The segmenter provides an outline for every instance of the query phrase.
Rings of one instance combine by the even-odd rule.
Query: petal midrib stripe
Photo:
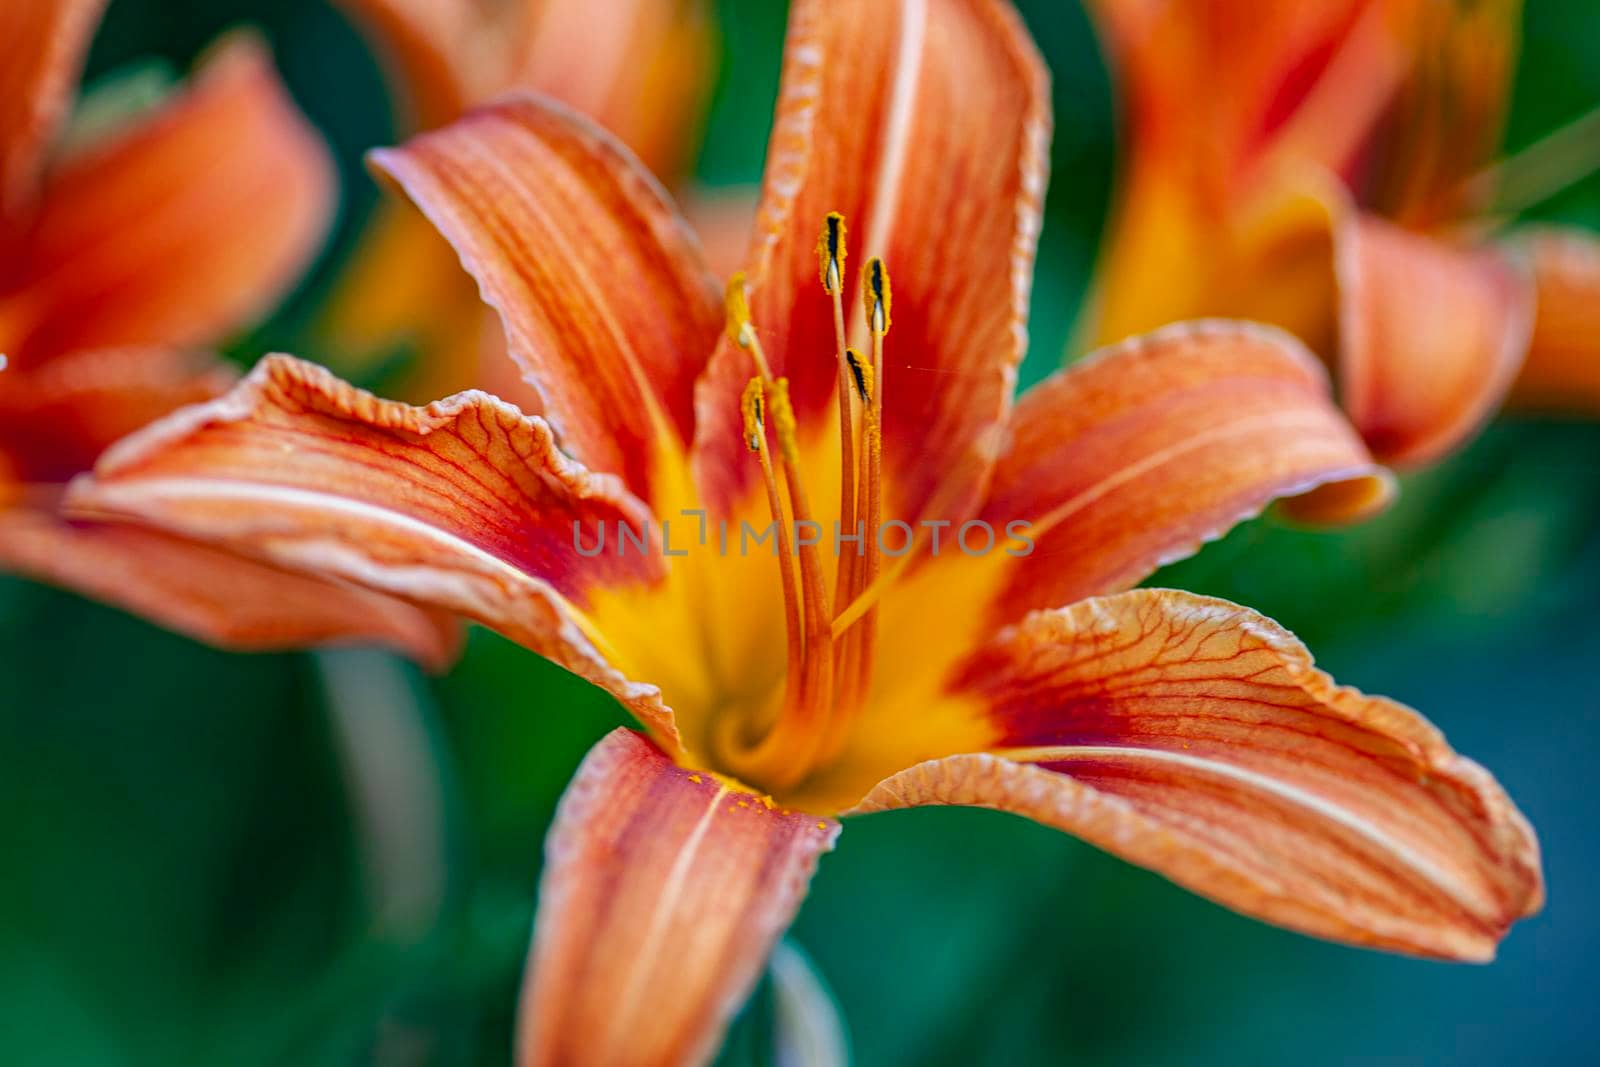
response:
[[[1045,746],[994,750],[997,756],[1022,763],[1070,763],[1078,761],[1115,761],[1169,765],[1225,779],[1269,795],[1336,824],[1397,859],[1403,867],[1414,872],[1471,915],[1483,915],[1492,912],[1495,904],[1423,855],[1377,827],[1313,793],[1275,778],[1218,760],[1151,748],[1111,746]]]

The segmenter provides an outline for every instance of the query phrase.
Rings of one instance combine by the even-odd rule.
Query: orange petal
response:
[[[729,278],[742,267],[749,243],[757,207],[756,190],[752,187],[736,187],[696,188],[680,194],[682,210],[705,250],[707,262],[714,275],[722,279]]]
[[[1374,153],[1374,173],[1365,178],[1363,201],[1376,211],[1409,227],[1421,229],[1452,222],[1483,210],[1490,186],[1473,181],[1500,145],[1519,51],[1523,0],[1485,0],[1469,4],[1414,3],[1416,17],[1409,26],[1409,44],[1414,57],[1405,83],[1391,105],[1387,128],[1380,132],[1381,151]]]
[[[1290,158],[1338,172],[1345,172],[1408,68],[1409,1],[1335,0],[1311,5],[1292,0],[1201,0],[1189,4],[1158,0],[1091,0],[1088,6],[1117,74],[1131,163],[1136,171],[1152,165],[1174,169],[1202,200],[1221,207],[1255,166],[1269,159]]]
[[[1026,339],[1026,319],[1047,165],[1050,110],[1047,72],[1013,8],[996,0],[802,0],[791,5],[787,52],[755,233],[747,263],[753,320],[776,373],[788,376],[801,423],[818,421],[836,396],[837,361],[832,305],[818,281],[817,240],[828,212],[841,211],[848,227],[845,308],[860,350],[867,350],[855,277],[870,256],[882,257],[892,278],[894,303],[882,377],[887,513],[909,519],[920,515],[937,483],[943,499],[966,496],[953,471],[986,473],[985,438],[1006,414]],[[752,373],[747,355],[724,339],[699,398],[701,485],[724,488],[730,497],[755,478],[739,434],[739,390]]]
[[[79,348],[169,344],[179,346],[213,342],[270,309],[317,250],[334,204],[334,179],[326,149],[292,105],[261,45],[245,37],[223,47],[199,72],[192,86],[145,122],[64,162],[44,191],[30,241],[22,251],[18,291],[0,296],[0,321],[8,327],[7,352],[24,363]]]
[[[926,804],[967,804],[1013,811],[1071,832],[1244,914],[1318,936],[1416,954],[1468,960],[1488,960],[1513,921],[1537,911],[1543,896],[1537,843],[1525,820],[1486,770],[1453,752],[1438,731],[1409,708],[1333,684],[1292,636],[1262,616],[1225,602],[1164,590],[1141,590],[1035,615],[1006,632],[970,663],[960,683],[985,705],[997,738],[991,752],[926,762],[887,779],[857,807],[864,812]]]
[[[1537,313],[1528,355],[1513,389],[1513,402],[1525,407],[1592,414],[1600,412],[1600,237],[1577,230],[1551,230],[1535,234],[1527,243],[1537,291]]]
[[[69,492],[68,512],[79,517],[130,520],[324,578],[341,580],[472,617],[608,689],[672,743],[671,717],[655,688],[630,682],[608,666],[594,643],[604,638],[584,628],[584,598],[602,585],[637,585],[661,578],[660,555],[615,550],[584,557],[577,546],[594,544],[601,524],[650,530],[651,515],[611,477],[591,474],[560,453],[548,425],[482,393],[466,393],[421,409],[379,399],[344,384],[311,363],[270,356],[233,392],[215,402],[185,409],[118,444]]]
[[[1332,328],[1332,287],[1327,208],[1338,194],[1321,186],[1352,177],[1410,63],[1408,0],[1331,0],[1313,5],[1291,0],[1094,0],[1089,5],[1117,77],[1124,145],[1116,203],[1104,238],[1083,340],[1103,344],[1188,318],[1219,315],[1272,322],[1320,348]]]
[[[1012,416],[1009,451],[1000,458],[983,516],[996,531],[1015,521],[1029,522],[1032,553],[1010,563],[1012,575],[997,604],[997,621],[1012,621],[1031,608],[1055,606],[1134,585],[1159,566],[1190,554],[1273,501],[1324,486],[1344,486],[1342,514],[1324,507],[1323,521],[1360,519],[1388,501],[1392,487],[1333,404],[1323,367],[1296,341],[1279,331],[1250,324],[1205,321],[1174,326],[1101,351],[1072,366],[1026,393]]]
[[[34,196],[46,149],[68,112],[84,58],[106,0],[9,0],[0,6],[0,227],[8,228]]]
[[[1379,459],[1399,465],[1418,465],[1439,458],[1466,440],[1499,404],[1515,376],[1526,349],[1532,321],[1532,289],[1523,271],[1495,250],[1463,246],[1407,231],[1370,216],[1353,216],[1339,229],[1336,258],[1340,301],[1341,391],[1345,409]]]
[[[520,98],[484,108],[442,130],[418,137],[402,148],[374,152],[373,163],[398,181],[460,253],[464,265],[478,280],[484,299],[499,311],[513,355],[542,394],[546,411],[567,445],[592,468],[621,474],[633,491],[648,495],[666,449],[682,448],[693,427],[692,385],[722,325],[717,289],[688,230],[658,186],[613,138],[579,116],[547,101]]]
[[[481,75],[484,58],[470,52],[481,31],[485,15],[475,0],[335,0],[338,4],[372,40],[413,120],[424,129],[454,119],[472,100],[471,78]]]
[[[773,946],[798,909],[818,858],[833,847],[839,825],[810,815],[773,809],[768,801],[715,778],[681,769],[641,736],[619,728],[595,746],[569,786],[548,839],[534,936],[522,997],[517,1057],[519,1067],[565,1064],[701,1065],[714,1055],[729,1020],[748,994]]]
[[[706,0],[542,0],[537,4],[524,2],[517,6],[518,27],[506,71],[493,93],[526,88],[550,95],[593,119],[619,137],[656,174],[670,181],[692,162],[703,112],[717,74],[714,34]]]
[[[405,653],[433,671],[446,669],[459,651],[460,628],[448,614],[419,608],[374,592],[290,573],[213,548],[136,527],[117,524],[72,524],[39,509],[15,508],[0,511],[0,568],[108,603],[201,641],[234,651],[278,651],[322,645],[380,645]]]
[[[599,122],[635,151],[653,172],[670,179],[691,161],[704,106],[716,76],[714,38],[705,0],[519,0],[492,6],[465,0],[337,0],[377,44],[418,129],[430,129],[455,119],[467,108],[516,91],[534,91],[551,96]]]
[[[91,467],[101,452],[113,442],[182,405],[212,398],[227,389],[235,377],[228,367],[209,358],[170,349],[142,349],[85,350],[59,357],[34,370],[0,374],[0,453],[8,457],[10,467],[23,482],[58,484]]]
[[[415,359],[395,381],[385,375],[385,393],[421,404],[468,388],[481,388],[533,415],[542,411],[541,401],[506,354],[504,335],[495,316],[480,298],[476,284],[462,268],[458,256],[425,216],[410,203],[391,198],[379,206],[342,274],[319,329],[319,342],[339,358],[335,369],[346,374],[369,369],[404,345]]]

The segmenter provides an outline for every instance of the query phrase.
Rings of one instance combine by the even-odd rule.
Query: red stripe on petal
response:
[[[1142,590],[1039,613],[1004,631],[969,663],[956,687],[985,707],[996,738],[987,753],[931,761],[891,777],[866,797],[857,810],[870,811],[928,803],[970,804],[1011,810],[1073,833],[1245,914],[1314,935],[1411,953],[1461,959],[1488,959],[1513,922],[1538,910],[1544,897],[1537,842],[1525,820],[1488,772],[1453,752],[1438,731],[1407,707],[1333,684],[1292,636],[1247,608],[1174,591]]]
[[[619,729],[594,747],[567,791],[548,841],[534,936],[522,998],[517,1063],[523,1067],[586,1064],[692,1065],[710,1060],[730,1019],[754,985],[766,957],[798,909],[819,856],[832,848],[839,824],[810,815],[773,809],[765,799],[732,788],[716,778],[679,768],[639,734]]]

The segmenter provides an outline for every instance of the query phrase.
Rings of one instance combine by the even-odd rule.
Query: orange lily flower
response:
[[[929,803],[997,807],[1072,832],[1246,914],[1314,935],[1428,956],[1486,960],[1513,921],[1538,909],[1543,889],[1534,834],[1495,781],[1409,708],[1333,684],[1290,633],[1244,607],[1175,590],[1125,590],[1281,496],[1336,518],[1380,506],[1391,484],[1332,403],[1324,372],[1302,346],[1277,330],[1225,321],[1185,325],[1103,351],[1013,401],[1041,211],[1050,124],[1046,72],[1016,13],[1003,0],[796,0],[750,272],[730,285],[724,307],[684,223],[646,172],[611,136],[556,103],[526,97],[482,109],[375,159],[435,220],[502,317],[510,351],[542,387],[543,418],[474,391],[418,408],[377,398],[287,355],[268,358],[227,398],[186,409],[118,445],[71,492],[76,513],[125,520],[451,610],[490,626],[608,690],[645,726],[603,738],[576,773],[551,832],[522,1004],[519,1064],[679,1064],[705,1061],[847,816]],[[864,539],[831,544],[832,520]]]
[[[1107,235],[1086,333],[1104,342],[1196,315],[1238,315],[1285,326],[1337,367],[1344,407],[1380,460],[1405,466],[1433,462],[1465,441],[1513,389],[1524,404],[1600,411],[1600,239],[1578,231],[1530,233],[1494,240],[1496,172],[1489,167],[1509,97],[1520,9],[1517,0],[1462,5],[1413,0],[1340,0],[1316,4],[1230,0],[1095,0],[1090,4],[1122,91],[1126,143],[1118,203]],[[1546,170],[1570,169],[1560,143],[1593,134],[1586,125],[1560,137],[1541,154]]]
[[[569,104],[615,133],[661,178],[675,182],[690,164],[704,107],[715,76],[713,36],[704,0],[517,0],[488,6],[478,0],[339,0],[378,48],[406,112],[403,121],[411,133],[435,128],[460,116],[466,109],[513,91],[539,91]],[[430,224],[402,199],[382,202],[334,302],[326,328],[332,351],[373,354],[400,341],[412,340],[424,357],[404,383],[404,393],[428,399],[466,387],[485,387],[531,408],[531,395],[498,345],[498,333],[472,281]],[[708,213],[709,233],[722,246],[735,239],[741,251],[747,236],[748,213],[735,210],[732,222]]]
[[[237,648],[295,647],[327,640],[379,641],[407,649],[424,662],[443,663],[454,644],[455,626],[437,615],[366,590],[287,573],[224,552],[130,527],[65,522],[56,511],[66,481],[89,468],[109,443],[169,411],[223,393],[236,378],[220,361],[192,350],[248,323],[271,306],[316,251],[333,205],[334,181],[325,151],[289,101],[262,47],[246,38],[219,47],[190,84],[152,114],[64,153],[55,149],[102,0],[10,0],[0,13],[0,354],[0,567],[106,600],[200,638]]]

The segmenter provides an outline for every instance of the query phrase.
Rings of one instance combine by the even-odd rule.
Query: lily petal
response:
[[[692,162],[697,130],[717,69],[714,36],[705,0],[523,0],[507,71],[495,92],[530,89],[555,97],[614,133],[657,175],[669,181]]]
[[[334,205],[335,185],[329,156],[278,80],[264,49],[251,38],[238,38],[220,49],[196,76],[194,84],[147,121],[64,162],[53,175],[37,208],[16,291],[0,296],[0,318],[7,330],[0,342],[20,366],[65,350],[147,344],[188,345],[210,343],[266,311],[284,293],[319,245]]]
[[[1289,156],[1343,173],[1409,68],[1407,4],[1375,0],[1337,0],[1311,5],[1288,0],[1204,0],[1185,4],[1162,0],[1092,0],[1088,5],[1121,83],[1134,167],[1174,167],[1213,206],[1221,204],[1252,168],[1273,156]]]
[[[528,414],[542,413],[542,402],[506,354],[504,333],[453,249],[413,204],[392,198],[381,203],[369,221],[348,268],[342,271],[320,327],[320,343],[340,356],[336,369],[356,377],[404,345],[416,357],[396,382],[386,377],[385,390],[397,398],[423,403],[475,387],[514,403]]]
[[[1600,238],[1578,230],[1548,230],[1534,234],[1527,242],[1537,290],[1537,312],[1528,354],[1514,388],[1513,399],[1519,406],[1593,414],[1600,410]]]
[[[888,778],[861,801],[858,813],[927,804],[966,804],[1012,811],[1075,834],[1240,912],[1316,936],[1422,955],[1487,960],[1513,921],[1537,911],[1543,898],[1538,848],[1530,827],[1487,771],[1451,751],[1439,732],[1409,708],[1333,684],[1293,636],[1259,615],[1226,602],[1165,590],[1139,590],[1030,616],[975,657],[956,684],[985,707],[996,738],[989,752],[930,761]]]
[[[34,196],[45,152],[69,110],[81,67],[106,0],[9,0],[0,7],[0,119],[0,225],[9,226]]]
[[[1324,502],[1338,501],[1339,511],[1324,508],[1321,521],[1350,521],[1370,515],[1392,496],[1391,480],[1372,460],[1331,399],[1325,370],[1299,342],[1274,328],[1216,320],[1179,324],[1101,351],[1054,375],[1024,395],[1011,419],[1009,448],[996,465],[993,488],[981,516],[997,531],[1016,521],[1028,522],[1031,554],[1015,559],[995,609],[995,623],[1014,621],[1033,608],[1052,607],[1135,585],[1158,567],[1188,555],[1275,500],[1325,487]]]
[[[1088,5],[1116,76],[1123,144],[1117,200],[1110,219],[1080,340],[1106,344],[1174,322],[1208,314],[1272,321],[1316,345],[1324,326],[1322,274],[1331,273],[1317,186],[1334,175],[1349,175],[1409,67],[1406,21],[1391,0],[1332,0],[1312,5],[1286,0],[1092,0]]]
[[[480,73],[484,56],[470,56],[470,48],[482,26],[483,10],[474,0],[336,0],[338,6],[372,39],[414,121],[427,128],[454,118],[468,105],[473,94],[468,81]]]
[[[818,425],[836,395],[836,337],[831,305],[818,280],[816,245],[826,214],[841,211],[849,227],[845,293],[847,324],[859,318],[855,271],[871,257],[882,257],[892,278],[894,303],[882,382],[887,513],[911,520],[923,512],[935,488],[958,501],[969,494],[951,483],[959,471],[977,489],[987,472],[986,439],[1008,411],[1018,364],[1026,344],[1026,317],[1046,176],[1050,110],[1047,72],[1014,9],[998,0],[801,0],[791,5],[787,50],[761,200],[747,266],[753,320],[776,374],[786,375],[801,424]],[[697,456],[702,487],[717,487],[732,500],[754,480],[739,434],[739,391],[752,373],[748,356],[724,338],[698,396]],[[864,325],[857,322],[855,346],[865,351]]]
[[[284,651],[324,645],[378,645],[402,652],[430,670],[441,671],[453,661],[460,647],[460,625],[446,613],[426,610],[367,590],[290,573],[220,550],[125,524],[71,524],[37,508],[0,509],[0,568],[67,589],[117,607],[208,644],[235,651]]]
[[[374,152],[373,163],[396,180],[452,243],[504,325],[512,355],[542,394],[546,411],[567,445],[592,468],[621,474],[630,488],[648,499],[667,450],[686,448],[693,428],[692,385],[720,330],[722,317],[715,281],[706,269],[692,235],[655,181],[615,139],[587,120],[552,101],[525,97],[486,107],[441,130],[415,138],[402,148]]]
[[[1418,465],[1440,457],[1467,438],[1498,406],[1516,375],[1528,343],[1533,319],[1533,292],[1525,273],[1497,250],[1463,246],[1407,231],[1371,216],[1352,216],[1338,231],[1336,257],[1340,307],[1340,379],[1345,409],[1379,459],[1399,465]]]
[[[742,267],[756,214],[757,190],[752,186],[706,187],[701,186],[679,194],[682,209],[703,247],[709,267],[718,278],[727,279]]]
[[[165,348],[133,348],[81,351],[54,358],[34,370],[0,374],[0,450],[21,482],[36,484],[60,484],[91,467],[101,452],[115,441],[180,406],[216,397],[231,385],[236,377],[229,367],[207,356]]]
[[[569,786],[546,844],[546,860],[520,1014],[517,1061],[520,1067],[578,1063],[615,1067],[626,1064],[693,1065],[709,1062],[733,1013],[747,996],[772,948],[799,908],[818,857],[833,847],[839,824],[806,814],[776,810],[764,799],[713,777],[682,770],[639,734],[619,728],[595,746]]]
[[[612,477],[593,474],[562,455],[547,424],[485,394],[467,393],[421,408],[383,400],[348,386],[317,366],[281,356],[267,358],[230,395],[182,410],[118,444],[69,491],[66,509],[74,517],[131,521],[222,547],[293,570],[344,581],[467,616],[490,626],[612,692],[671,745],[676,740],[670,716],[655,687],[630,682],[609,666],[594,643],[605,639],[584,629],[583,603],[599,586],[652,584],[663,576],[659,554],[617,551],[580,555],[578,533],[592,541],[601,523],[648,530],[650,513]]]
[[[1363,203],[1411,229],[1425,229],[1451,222],[1486,209],[1490,185],[1474,180],[1501,143],[1519,52],[1523,0],[1485,0],[1470,4],[1413,4],[1409,30],[1414,58],[1404,85],[1389,108],[1388,127],[1374,135],[1383,147],[1374,160],[1375,172],[1365,177]]]

